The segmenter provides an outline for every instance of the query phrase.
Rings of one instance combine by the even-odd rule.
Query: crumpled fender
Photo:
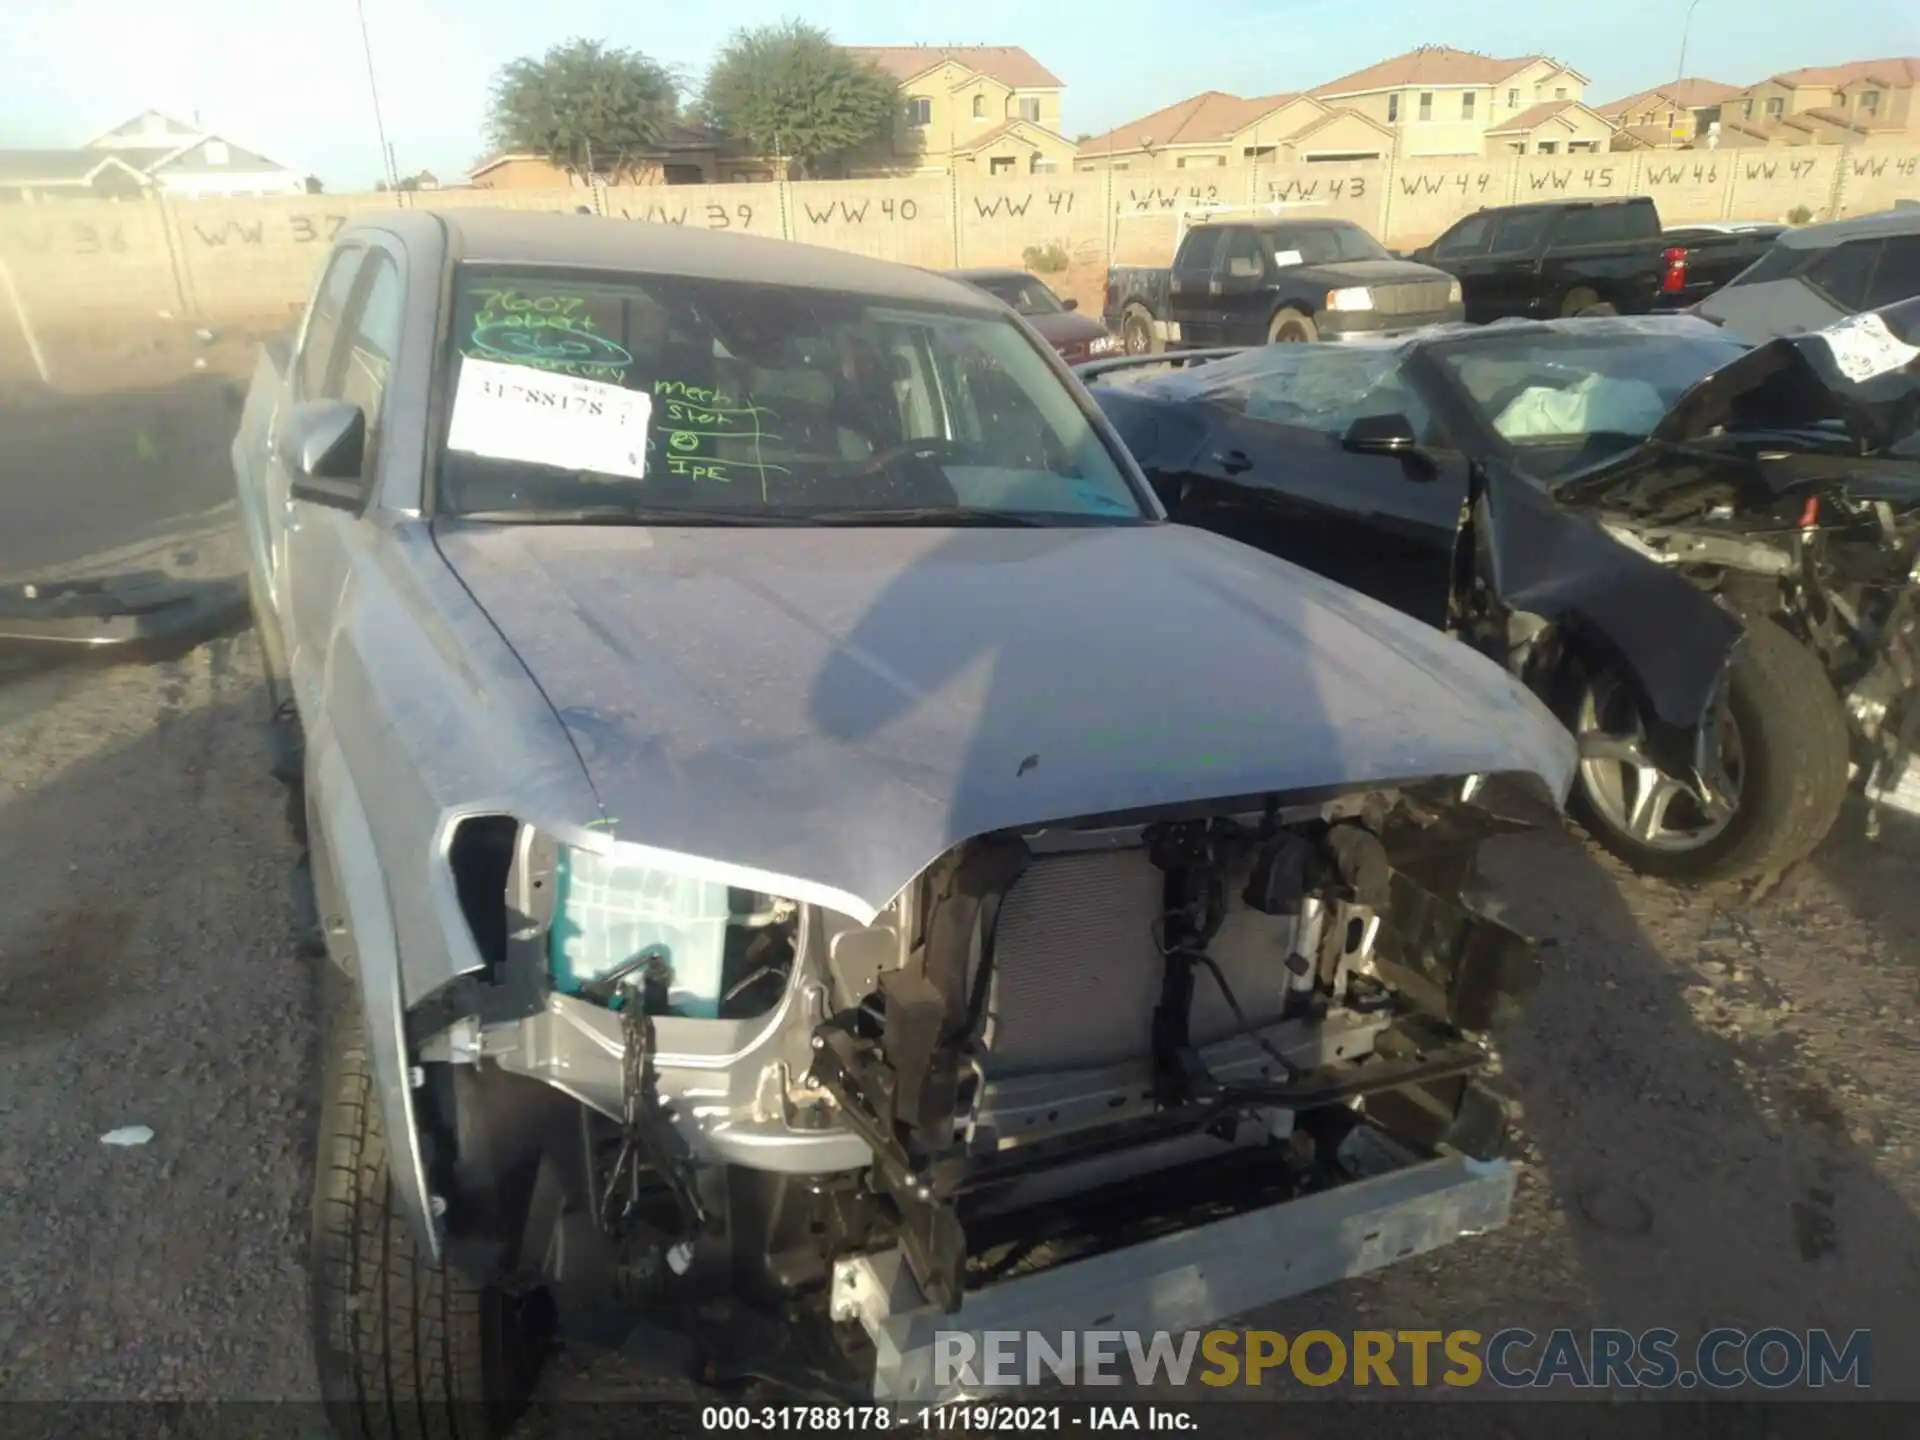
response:
[[[1648,746],[1653,759],[1671,774],[1696,775],[1700,732],[1725,670],[1744,632],[1742,622],[1681,574],[1620,544],[1591,519],[1565,511],[1543,492],[1499,461],[1479,464],[1472,502],[1475,571],[1501,607],[1550,620],[1579,650],[1617,669],[1637,694],[1648,720]]]

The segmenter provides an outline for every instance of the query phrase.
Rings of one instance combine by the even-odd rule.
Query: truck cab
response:
[[[1362,227],[1345,220],[1315,218],[1202,223],[1186,232],[1169,268],[1115,267],[1108,282],[1107,319],[1133,353],[1146,348],[1187,348],[1343,339],[1394,334],[1461,318],[1459,286],[1432,266],[1395,258]]]
[[[1662,226],[1657,210],[1649,196],[1545,202],[1483,209],[1462,219],[1412,256],[1457,277],[1464,293],[1465,319],[1476,324],[1509,317],[1548,318],[1578,314],[1597,306],[1610,307],[1614,313],[1635,314],[1651,311],[1664,272]]]

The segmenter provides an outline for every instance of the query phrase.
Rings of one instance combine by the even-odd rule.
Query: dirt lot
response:
[[[286,876],[295,858],[261,748],[257,652],[244,634],[151,667],[72,668],[0,677],[0,1097],[0,1399],[308,1397],[303,1260],[314,1067],[310,973],[290,952]],[[1920,1084],[1920,844],[1903,832],[1869,847],[1847,831],[1771,898],[1704,897],[1634,881],[1564,834],[1504,842],[1491,864],[1522,925],[1554,941],[1548,981],[1506,1048],[1505,1082],[1522,1104],[1528,1164],[1510,1229],[1254,1317],[1278,1329],[1612,1326],[1872,1328],[1875,1391],[1920,1400]],[[98,542],[113,514],[168,524],[223,493],[229,414],[190,384],[148,389],[110,429],[93,407],[36,400],[23,432],[21,401],[0,412],[8,437],[29,434],[30,465],[8,468],[0,521],[12,561]],[[628,1366],[567,1360],[553,1372],[556,1394],[659,1385]],[[105,1131],[139,1123],[155,1134],[137,1149],[102,1145]],[[123,440],[145,428],[159,458]],[[1247,1434],[1272,1431],[1249,1411]]]

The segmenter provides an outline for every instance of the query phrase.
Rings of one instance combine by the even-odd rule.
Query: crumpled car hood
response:
[[[617,528],[440,523],[435,530],[443,554],[524,662],[567,729],[618,838],[808,882],[866,919],[954,843],[988,831],[1167,804],[1471,773],[1530,772],[1563,798],[1573,765],[1571,740],[1539,702],[1489,660],[1384,606],[1263,554],[1201,531],[1168,525],[1066,529]]]
[[[1920,296],[1841,320],[1819,330],[1779,338],[1754,348],[1700,381],[1671,407],[1649,438],[1654,443],[1687,443],[1707,437],[1717,429],[1814,427],[1836,420],[1844,424],[1850,439],[1868,451],[1884,450],[1913,435],[1920,411]]]

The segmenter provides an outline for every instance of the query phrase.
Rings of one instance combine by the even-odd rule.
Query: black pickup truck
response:
[[[1457,222],[1429,245],[1414,251],[1409,258],[1439,267],[1461,280],[1467,320],[1479,323],[1508,317],[1549,318],[1579,314],[1598,306],[1623,314],[1647,313],[1653,309],[1667,269],[1661,255],[1668,246],[1654,202],[1647,196],[1546,202],[1483,209]]]
[[[1778,223],[1756,222],[1720,222],[1668,228],[1663,235],[1666,247],[1661,253],[1662,271],[1654,308],[1661,311],[1683,310],[1713,294],[1767,253],[1777,237],[1791,227]]]
[[[1102,319],[1131,355],[1164,350],[1397,335],[1424,325],[1463,319],[1460,284],[1433,266],[1395,258],[1362,228],[1346,220],[1265,220],[1201,223],[1183,237],[1171,267],[1115,266],[1109,272]]]

